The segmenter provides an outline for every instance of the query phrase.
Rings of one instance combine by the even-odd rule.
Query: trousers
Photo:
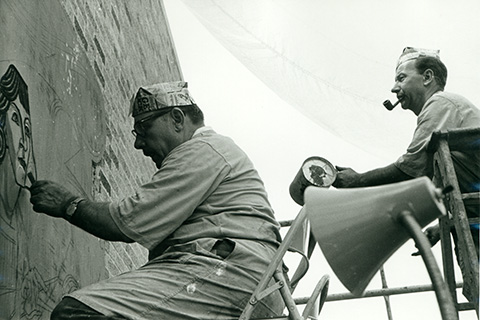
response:
[[[51,315],[51,320],[81,320],[85,319],[92,320],[125,320],[125,318],[116,316],[106,316],[94,310],[86,305],[75,299],[66,297],[56,306]]]

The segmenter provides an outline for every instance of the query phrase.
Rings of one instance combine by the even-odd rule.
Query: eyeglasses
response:
[[[146,136],[146,132],[149,127],[149,126],[144,125],[148,122],[164,115],[170,112],[173,108],[174,107],[170,108],[166,108],[155,113],[138,121],[134,124],[134,129],[131,131],[134,137],[140,136],[142,138]]]

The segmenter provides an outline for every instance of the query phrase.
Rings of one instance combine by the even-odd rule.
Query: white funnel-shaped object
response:
[[[305,192],[305,206],[314,236],[329,264],[339,279],[350,292],[357,296],[361,295],[377,271],[391,255],[410,238],[407,232],[397,219],[397,215],[404,210],[411,211],[422,228],[440,216],[446,214],[446,210],[443,204],[441,190],[436,188],[428,178],[423,177],[397,183],[375,187],[344,189],[329,189],[314,187],[308,187]]]

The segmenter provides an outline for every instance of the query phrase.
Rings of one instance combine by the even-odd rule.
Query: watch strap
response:
[[[87,199],[80,197],[78,197],[71,200],[66,208],[64,215],[64,218],[69,221],[75,213],[78,207],[78,204],[82,201],[86,200]]]

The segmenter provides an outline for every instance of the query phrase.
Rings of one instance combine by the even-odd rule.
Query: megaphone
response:
[[[409,233],[399,221],[398,215],[405,211],[411,212],[418,223],[422,228],[438,217],[446,214],[446,210],[442,200],[442,191],[436,188],[427,176],[402,182],[374,187],[346,189],[328,189],[310,186],[306,190],[304,195],[305,205],[312,232],[324,255],[337,277],[350,292],[356,296],[361,295],[375,274],[388,258],[410,238]]]

